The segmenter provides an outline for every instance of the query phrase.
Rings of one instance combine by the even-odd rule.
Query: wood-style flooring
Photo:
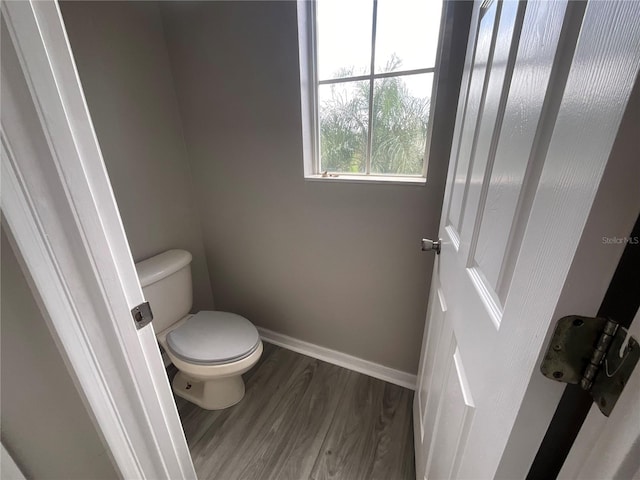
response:
[[[411,416],[413,391],[281,348],[264,342],[264,352],[259,363],[244,375],[247,390],[244,399],[234,407],[219,411],[206,411],[178,397],[176,401],[197,474],[200,479],[241,480],[307,480],[394,480],[415,479],[412,422]]]

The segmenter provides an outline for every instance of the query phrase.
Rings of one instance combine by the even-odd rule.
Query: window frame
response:
[[[369,74],[318,81],[317,67],[316,0],[298,0],[297,4],[301,99],[302,133],[304,176],[306,180],[369,183],[388,183],[422,185],[426,183],[433,126],[433,115],[437,98],[437,87],[440,68],[445,14],[444,1],[441,15],[435,64],[431,67],[391,72],[375,73],[374,67],[377,20],[377,0],[373,0],[372,36],[371,41],[371,61]],[[373,98],[374,80],[381,78],[400,77],[428,73],[434,74],[431,95],[422,173],[418,175],[377,174],[371,172],[371,150],[373,142],[372,134]],[[336,172],[322,172],[320,163],[318,90],[319,86],[357,81],[369,81],[370,94],[369,99],[366,169],[364,173]]]

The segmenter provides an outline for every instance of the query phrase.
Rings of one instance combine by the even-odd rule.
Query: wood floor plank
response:
[[[365,475],[374,459],[376,450],[375,437],[375,424],[382,401],[384,390],[384,382],[362,375],[353,373],[341,402],[338,406],[334,419],[320,451],[311,476],[314,480],[359,479],[366,479]]]
[[[245,385],[246,391],[245,396],[241,402],[236,406],[222,410],[214,411],[204,410],[190,403],[190,410],[182,419],[185,432],[195,466],[206,461],[210,456],[209,451],[218,451],[216,444],[221,438],[221,433],[231,430],[230,440],[237,431],[241,431],[244,422],[239,422],[237,427],[233,428],[234,419],[241,415],[248,417],[255,415],[255,410],[261,406],[259,400],[265,385],[270,383],[278,384],[278,375],[287,376],[287,369],[281,367],[281,356],[287,357],[285,352],[275,350],[267,355],[257,368],[253,369],[252,373]]]
[[[415,478],[415,468],[413,443],[412,410],[413,395],[410,390],[387,383],[384,390],[383,403],[376,426],[376,435],[377,441],[375,457],[370,470],[366,475],[367,480],[384,480],[411,479]]]
[[[199,451],[198,445],[204,436],[213,429],[219,428],[233,412],[233,409],[228,409],[212,411],[202,409],[187,401],[177,396],[176,401],[188,444],[190,448],[192,456]],[[251,379],[259,369],[261,365],[267,361],[274,352],[276,352],[276,348],[270,344],[265,344],[263,354],[256,366],[243,376],[247,391],[251,390],[253,383]],[[274,367],[280,362],[277,360],[271,362]],[[243,401],[248,397],[252,398],[248,392]]]
[[[286,392],[276,408],[272,409],[265,422],[257,428],[253,428],[250,442],[246,443],[245,448],[252,453],[251,458],[242,462],[229,462],[226,470],[221,472],[222,478],[237,479],[247,479],[251,478],[260,479],[266,478],[273,464],[277,459],[278,451],[276,447],[284,442],[288,441],[300,405],[318,371],[318,361],[309,358],[304,370],[299,370],[295,376],[291,378],[286,387]]]
[[[300,401],[295,412],[288,420],[288,427],[278,442],[273,442],[267,454],[272,460],[268,470],[264,472],[262,478],[276,480],[293,480],[309,478],[317,457],[332,421],[342,392],[349,376],[349,372],[342,368],[316,360],[317,369],[304,396]]]
[[[260,461],[259,453],[261,442],[257,441],[260,432],[271,427],[275,411],[290,403],[301,387],[297,380],[301,371],[304,371],[311,359],[301,358],[295,353],[282,349],[275,352],[255,373],[251,388],[247,390],[246,398],[237,407],[226,409],[231,412],[222,424],[212,424],[210,431],[191,451],[196,469],[204,472],[204,478],[218,478],[229,480],[240,478],[239,471],[248,463]]]
[[[200,479],[247,480],[401,480],[415,478],[411,413],[413,392],[364,375],[265,343],[264,353],[258,364],[245,375],[246,393],[244,399],[236,406],[221,411],[207,411],[181,399],[176,401],[197,474]]]

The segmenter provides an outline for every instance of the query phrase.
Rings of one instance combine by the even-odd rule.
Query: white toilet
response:
[[[212,410],[224,409],[237,403],[244,397],[245,387],[241,375],[257,363],[264,349],[257,330],[253,324],[243,317],[232,313],[213,311],[201,311],[195,314],[188,314],[192,306],[191,254],[183,250],[170,250],[136,264],[136,268],[146,300],[150,303],[153,315],[152,321],[158,341],[179,371],[172,384],[175,394],[205,409]]]

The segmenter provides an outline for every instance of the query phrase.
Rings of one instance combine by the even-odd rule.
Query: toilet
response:
[[[187,251],[174,249],[162,253],[136,264],[136,268],[146,300],[150,303],[153,315],[152,323],[159,343],[179,371],[174,378],[172,385],[175,394],[205,409],[216,410],[227,408],[239,402],[244,397],[245,385],[241,375],[254,366],[262,354],[263,346],[256,328],[248,319],[236,314],[218,311],[203,311],[193,314],[189,313],[192,306],[191,254]]]

